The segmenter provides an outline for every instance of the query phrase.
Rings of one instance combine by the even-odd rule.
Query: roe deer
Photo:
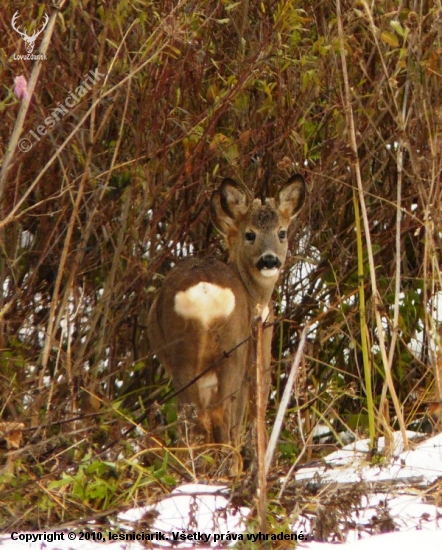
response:
[[[301,175],[294,175],[282,186],[274,199],[254,200],[247,189],[228,178],[224,179],[218,190],[213,193],[210,201],[212,222],[226,238],[230,258],[227,264],[213,258],[190,258],[177,265],[167,276],[148,315],[148,337],[151,348],[166,368],[178,393],[178,405],[181,410],[190,405],[194,407],[197,417],[197,433],[207,442],[239,444],[249,393],[249,380],[253,375],[252,367],[255,362],[255,345],[251,336],[254,320],[261,315],[263,321],[271,322],[273,313],[271,297],[280,271],[285,261],[288,247],[287,234],[288,227],[302,205],[305,195],[305,184]],[[266,400],[270,384],[270,373],[272,326],[266,326],[263,339],[263,360],[266,373]]]

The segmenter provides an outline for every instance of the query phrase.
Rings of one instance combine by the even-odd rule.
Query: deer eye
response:
[[[245,235],[245,239],[249,242],[252,243],[255,241],[256,237],[255,233],[253,231],[249,230],[250,231],[246,231]]]
[[[285,230],[280,230],[278,234],[278,236],[281,241],[285,240],[287,235],[287,231]]]

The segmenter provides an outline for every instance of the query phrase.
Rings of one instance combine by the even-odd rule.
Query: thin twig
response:
[[[256,382],[257,396],[256,419],[257,441],[258,467],[258,492],[257,496],[258,504],[258,519],[261,533],[266,533],[266,499],[267,495],[266,484],[266,477],[267,471],[265,467],[266,446],[266,431],[265,424],[266,402],[267,395],[265,390],[264,375],[263,352],[263,322],[261,317],[256,320]]]
[[[273,457],[274,453],[281,429],[287,407],[292,393],[292,389],[298,373],[307,335],[310,325],[306,325],[303,329],[295,356],[292,365],[291,369],[274,423],[273,428],[267,449],[266,455],[265,472],[268,473]]]

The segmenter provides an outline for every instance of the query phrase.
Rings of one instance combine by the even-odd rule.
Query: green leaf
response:
[[[399,42],[397,36],[394,34],[387,31],[383,31],[380,36],[383,41],[389,45],[395,48],[399,46]]]
[[[399,21],[396,20],[390,21],[390,25],[400,37],[405,37],[405,33],[406,34],[403,27],[402,26]]]

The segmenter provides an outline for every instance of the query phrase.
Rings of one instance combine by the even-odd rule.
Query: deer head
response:
[[[19,31],[19,27],[16,26],[16,20],[17,22],[19,12],[16,11],[11,21],[13,29],[20,34],[25,42],[26,51],[29,53],[32,53],[34,48],[36,39],[43,31],[46,27],[49,20],[49,16],[45,13],[44,17],[44,21],[42,26],[40,30],[35,30],[32,36],[28,36],[26,32]]]

